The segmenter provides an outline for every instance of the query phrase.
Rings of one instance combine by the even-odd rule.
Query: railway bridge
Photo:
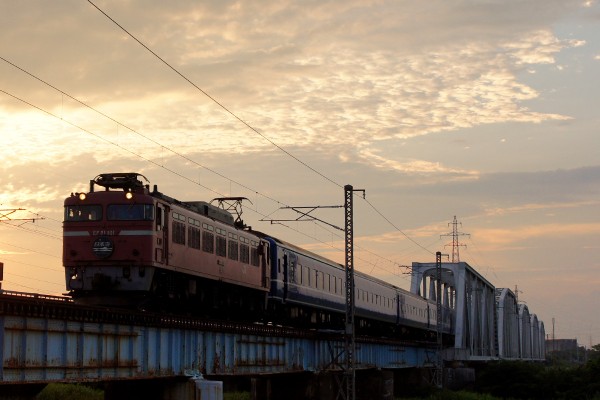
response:
[[[276,374],[341,372],[343,363],[344,336],[342,332],[306,330],[259,324],[243,324],[227,321],[211,321],[189,317],[132,312],[79,306],[65,298],[31,294],[4,292],[0,297],[0,393],[9,391],[23,393],[25,389],[51,382],[113,382],[116,388],[106,397],[112,399],[129,398],[148,387],[154,392],[150,398],[177,398],[183,381],[176,379],[199,374],[224,378],[241,375],[252,376],[256,385],[270,385],[269,380],[261,377]],[[429,366],[432,358],[431,345],[424,343],[405,343],[383,338],[358,337],[356,342],[355,363],[357,370],[379,370]],[[160,386],[148,385],[148,380],[161,380]],[[157,395],[156,390],[163,391],[162,395]],[[334,381],[328,381],[326,385],[333,385]]]
[[[315,397],[313,392],[318,391],[320,398],[329,398],[344,369],[345,336],[343,331],[305,330],[266,324],[252,324],[83,306],[74,303],[68,298],[0,291],[0,394],[16,393],[12,398],[27,398],[28,388],[39,388],[50,382],[107,382],[106,399],[137,398],[142,392],[146,398],[167,399],[183,398],[179,393],[187,387],[188,377],[202,375],[223,380],[240,376],[249,378],[254,392],[267,394],[274,391],[270,376],[303,376],[305,383],[293,391],[301,398]],[[466,263],[441,263],[441,274],[437,274],[435,263],[413,263],[412,292],[433,300],[439,296],[443,305],[454,311],[453,337],[443,349],[441,359],[447,362],[460,361],[465,363],[504,359],[542,360],[544,356],[544,325],[526,306],[518,303],[512,290],[496,288]],[[356,389],[389,393],[398,372],[416,368],[434,368],[438,357],[436,342],[403,342],[388,337],[356,337],[355,368],[371,386]],[[441,276],[441,286],[435,281]]]
[[[444,349],[444,359],[448,361],[486,361],[500,359],[544,360],[545,355],[545,331],[543,321],[539,320],[536,314],[530,313],[527,305],[518,303],[516,295],[509,288],[496,288],[472,267],[467,262],[441,263],[441,290],[439,294],[443,305],[455,310],[454,346]],[[412,269],[411,291],[427,298],[435,300],[439,296],[436,292],[437,282],[436,263],[423,263],[413,262]]]

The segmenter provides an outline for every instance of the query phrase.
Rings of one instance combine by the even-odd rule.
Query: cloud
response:
[[[517,243],[532,239],[571,236],[569,237],[579,236],[598,235],[600,232],[600,223],[593,222],[591,223],[580,223],[568,224],[562,223],[552,224],[554,223],[519,226],[509,229],[496,229],[492,228],[488,229],[482,228],[477,229],[476,233],[478,237],[485,238],[485,242],[495,245],[508,245],[512,243]]]
[[[554,56],[564,49],[580,43],[560,40],[543,27],[567,10],[574,9],[576,2],[544,2],[542,9],[524,19],[525,12],[537,4],[489,2],[485,4],[435,2],[427,5],[379,1],[315,2],[313,8],[292,3],[188,3],[144,5],[141,19],[139,2],[108,5],[106,11],[235,114],[280,146],[317,147],[322,151],[354,148],[358,142],[372,156],[381,141],[409,138],[489,124],[515,121],[529,123],[570,119],[565,115],[529,110],[522,102],[537,98],[539,93],[517,79],[517,73],[525,66],[554,63]],[[53,8],[40,24],[32,23],[42,16],[12,3],[13,20],[6,23],[24,36],[18,52],[7,50],[7,56],[18,65],[150,137],[159,137],[165,147],[175,146],[181,137],[202,137],[177,148],[184,155],[201,150],[225,153],[234,150],[260,152],[271,145],[147,52],[95,10],[85,6],[77,7],[78,19],[60,7]],[[61,116],[64,125],[74,124],[151,157],[161,157],[164,149],[140,139],[118,126],[9,66],[3,64],[10,91]],[[399,161],[377,155],[372,165],[406,171],[458,170],[425,160]],[[46,51],[55,53],[44,66],[30,60]],[[49,160],[66,158],[62,151],[49,142]],[[106,161],[113,151],[97,153],[90,148],[79,149]],[[30,141],[42,140],[43,130],[29,129]],[[0,98],[7,107],[25,107],[12,99]],[[21,135],[26,128],[22,125],[5,127]],[[1,40],[8,47],[16,32]],[[436,25],[436,36],[422,29]],[[21,119],[32,120],[30,110]],[[457,171],[470,176],[473,171]],[[77,42],[71,37],[78,30]]]
[[[569,209],[585,207],[591,207],[600,205],[600,201],[592,200],[585,200],[581,201],[578,201],[562,203],[537,203],[525,204],[503,208],[490,208],[485,210],[485,214],[489,216],[500,216],[502,215],[518,213],[534,211],[553,211],[557,209]]]
[[[476,198],[481,202],[481,210],[490,210],[510,208],[515,206],[514,202],[518,201],[517,207],[523,207],[523,205],[538,204],[542,198],[545,204],[567,204],[587,201],[600,193],[600,166],[592,166],[578,168],[528,172],[513,172],[481,173],[476,181],[438,182],[434,185],[420,186],[413,189],[417,194],[427,195],[441,191],[447,196],[464,196]]]
[[[444,175],[448,180],[450,176],[456,177],[453,179],[476,179],[479,175],[477,171],[470,171],[447,167],[442,165],[438,162],[430,162],[422,160],[405,160],[398,161],[380,156],[377,149],[369,148],[359,148],[357,151],[358,158],[361,162],[378,169],[383,169],[390,170],[401,173],[420,174],[431,174]]]

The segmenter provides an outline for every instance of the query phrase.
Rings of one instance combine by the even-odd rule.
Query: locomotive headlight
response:
[[[125,199],[131,200],[133,197],[133,193],[131,192],[126,192],[125,197],[127,198]]]
[[[79,193],[78,196],[79,200],[84,201],[86,198],[87,197],[85,193]]]

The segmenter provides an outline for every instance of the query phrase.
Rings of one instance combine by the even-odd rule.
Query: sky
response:
[[[5,263],[2,289],[53,294],[65,292],[62,264],[62,203],[71,192],[86,191],[95,175],[108,172],[140,172],[167,195],[187,202],[227,196],[247,196],[242,213],[245,224],[343,263],[343,233],[329,225],[307,221],[277,222],[301,217],[288,207],[343,206],[345,184],[365,190],[365,200],[358,192],[354,202],[354,268],[409,289],[411,262],[435,262],[435,251],[451,254],[453,216],[459,221],[460,257],[497,287],[510,287],[544,323],[548,337],[575,338],[586,347],[600,342],[600,112],[600,4],[594,0],[436,0],[421,2],[400,0],[260,1],[51,1],[0,1],[0,210],[20,209],[0,219],[0,262]],[[343,208],[318,208],[310,214],[337,227],[344,227]]]

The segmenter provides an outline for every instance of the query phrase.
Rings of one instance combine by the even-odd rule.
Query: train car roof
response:
[[[315,253],[270,235],[264,233],[259,231],[251,230],[251,232],[264,239],[268,238],[283,246],[287,247],[293,250],[311,257],[321,261],[328,264],[336,266],[342,270],[345,270],[345,266]],[[363,278],[404,292],[409,294],[413,294],[409,290],[401,288],[397,286],[378,278],[377,278],[355,269],[355,276],[359,276]]]

